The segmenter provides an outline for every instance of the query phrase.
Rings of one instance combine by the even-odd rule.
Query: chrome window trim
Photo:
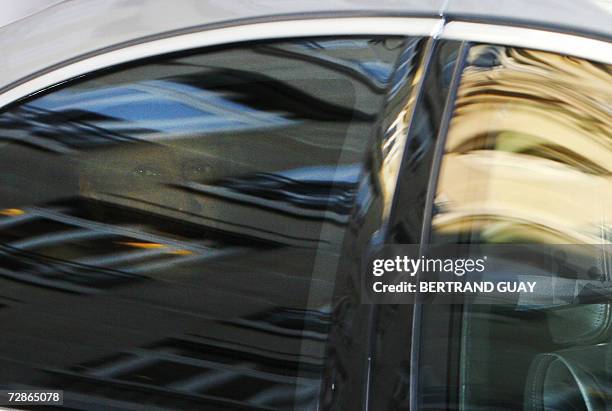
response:
[[[348,17],[346,18],[324,18],[291,20],[246,24],[202,31],[149,41],[102,53],[64,66],[17,85],[0,94],[0,109],[20,99],[91,72],[148,57],[203,47],[249,41],[318,36],[351,35],[372,35],[431,36],[440,30],[441,19],[425,18],[377,17]]]
[[[612,64],[612,43],[580,36],[550,31],[520,27],[456,21],[451,21],[446,24],[441,35],[443,39],[468,41],[536,49],[566,55],[573,56],[608,64]]]
[[[101,53],[63,66],[22,83],[19,83],[0,94],[0,109],[12,103],[51,87],[98,70],[140,59],[173,52],[237,42],[313,36],[358,35],[383,35],[424,36],[451,40],[470,41],[531,48],[584,58],[612,65],[612,43],[580,36],[543,30],[512,26],[456,21],[445,22],[444,18],[402,17],[365,17],[313,18],[242,24],[184,34],[148,41]]]

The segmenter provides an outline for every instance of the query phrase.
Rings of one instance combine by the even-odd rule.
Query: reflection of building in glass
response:
[[[136,216],[100,221],[83,216],[83,209],[90,207],[106,207],[109,214],[114,212],[109,206],[88,204],[82,200],[70,203],[57,204],[53,207],[31,207],[20,210],[19,214],[0,217],[0,238],[3,242],[0,246],[0,276],[55,289],[79,293],[90,293],[130,281],[146,279],[151,273],[171,269],[178,264],[199,264],[208,259],[241,252],[241,248],[218,240],[196,241],[190,237],[176,238],[181,229],[171,222],[153,218],[140,219]],[[169,225],[174,225],[172,232],[168,231]],[[148,230],[141,229],[148,226]]]
[[[55,387],[65,391],[65,404],[77,409],[111,405],[118,409],[209,409],[213,408],[306,409],[317,408],[331,320],[330,309],[344,236],[353,208],[367,211],[376,195],[364,162],[403,39],[348,39],[252,44],[165,57],[102,72],[36,96],[0,114],[0,321],[10,330],[0,342],[0,386]]]
[[[439,234],[467,239],[471,236],[480,236],[482,241],[505,242],[597,243],[608,241],[612,215],[612,137],[609,133],[610,110],[612,106],[612,96],[609,85],[609,67],[545,52],[480,46],[471,50],[474,63],[464,71],[453,120],[448,137],[436,203],[438,210],[434,223]]]
[[[257,110],[225,98],[220,94],[203,90],[176,80],[156,80],[129,84],[124,84],[84,91],[67,89],[43,97],[22,107],[0,120],[0,126],[11,127],[28,127],[31,131],[30,136],[16,135],[12,138],[16,142],[22,141],[53,151],[87,148],[124,142],[167,140],[205,131],[209,133],[284,126],[292,122],[281,115]],[[5,135],[4,139],[9,139],[11,135]]]
[[[280,347],[274,350],[261,343],[275,334],[277,340],[287,344],[304,338],[324,342],[329,319],[329,312],[314,312],[310,313],[288,310],[277,310],[257,316],[261,318],[225,321],[219,323],[214,326],[230,334],[232,329],[250,335],[242,341],[226,340],[195,334],[166,338],[126,351],[74,365],[64,370],[48,369],[39,384],[60,389],[71,388],[73,395],[101,395],[108,390],[113,390],[113,400],[129,404],[134,390],[145,392],[150,403],[157,403],[181,401],[185,407],[204,407],[212,402],[231,403],[243,407],[263,407],[267,409],[292,409],[295,403],[305,410],[314,407],[319,384],[318,375],[323,370],[323,358],[302,358]],[[312,329],[320,329],[321,333],[313,332]]]
[[[465,409],[555,409],[588,408],[591,404],[585,393],[604,408],[608,405],[609,371],[602,379],[601,366],[610,338],[612,315],[608,286],[611,276],[609,250],[612,208],[612,136],[610,132],[610,111],[612,106],[611,67],[580,59],[539,51],[479,45],[470,49],[467,65],[463,71],[453,117],[447,137],[435,202],[432,240],[436,243],[463,243],[476,252],[483,243],[505,243],[524,244],[523,250],[490,274],[496,282],[508,277],[520,278],[527,268],[537,268],[539,259],[549,269],[536,281],[541,293],[552,300],[544,304],[529,304],[527,292],[504,304],[479,304],[465,301],[457,312],[458,370],[457,386],[458,402]],[[595,293],[593,287],[577,284],[587,270],[589,279],[607,291]],[[533,244],[561,244],[551,256]],[[435,318],[437,306],[426,306],[430,318]],[[440,351],[433,349],[428,355],[437,363]],[[588,383],[582,382],[581,374],[588,375]],[[434,382],[429,389],[439,390]],[[580,262],[572,266],[567,261]]]

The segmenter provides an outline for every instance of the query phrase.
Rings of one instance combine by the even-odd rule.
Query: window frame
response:
[[[319,17],[315,18],[294,16],[263,22],[242,23],[238,21],[223,27],[204,27],[200,30],[185,34],[165,33],[154,39],[149,38],[135,39],[127,44],[122,44],[77,56],[60,64],[46,68],[0,88],[0,110],[24,98],[92,72],[143,58],[209,46],[222,45],[246,41],[282,39],[316,36],[355,35],[390,35],[431,37],[439,39],[493,43],[509,46],[531,48],[571,55],[612,65],[612,42],[579,35],[504,24],[477,23],[458,20],[448,21],[441,15],[420,17],[383,17],[373,16],[351,17]]]
[[[438,28],[440,19],[427,18],[365,17],[363,18],[340,18],[294,19],[261,23],[239,24],[226,27],[199,31],[193,33],[176,35],[153,40],[141,39],[141,42],[111,50],[101,50],[93,55],[78,56],[57,67],[53,67],[35,74],[31,80],[12,84],[0,91],[0,110],[21,100],[73,80],[79,77],[101,70],[147,58],[212,46],[225,46],[245,42],[315,37],[377,35],[400,36],[415,36],[430,37]]]

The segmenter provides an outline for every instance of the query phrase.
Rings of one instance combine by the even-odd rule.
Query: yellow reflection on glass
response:
[[[10,208],[6,209],[0,210],[0,215],[9,216],[17,216],[25,214],[25,211],[21,209],[13,208]]]
[[[159,249],[167,247],[165,246],[167,245],[157,243],[141,242],[120,242],[120,244],[136,248],[149,249]]]
[[[609,242],[612,216],[612,141],[610,129],[610,114],[612,106],[612,87],[610,83],[610,67],[579,59],[561,56],[546,52],[493,46],[475,46],[470,51],[469,64],[464,71],[446,144],[436,199],[436,215],[433,222],[435,235],[444,241],[578,243],[592,244]]]

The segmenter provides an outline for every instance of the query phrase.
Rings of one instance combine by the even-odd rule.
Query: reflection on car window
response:
[[[0,115],[0,312],[6,335],[0,340],[0,386],[65,389],[65,402],[77,408],[99,407],[112,398],[116,408],[163,407],[204,409],[247,406],[257,409],[315,409],[318,398],[333,287],[340,249],[351,210],[357,200],[367,202],[367,193],[358,191],[365,151],[404,40],[394,38],[346,38],[251,44],[169,57],[127,66],[62,87],[10,108]]]
[[[432,242],[437,243],[526,243],[594,245],[609,243],[612,220],[612,131],[609,123],[612,104],[611,67],[580,59],[534,50],[482,45],[471,48],[462,78],[445,148],[435,203]],[[463,409],[541,410],[546,409],[600,409],[587,404],[604,401],[609,405],[611,369],[607,360],[611,353],[609,327],[612,317],[611,304],[587,304],[552,309],[482,305],[466,306],[458,325],[460,332],[458,370],[459,379],[457,407]],[[430,394],[439,390],[441,382],[430,375],[423,384]],[[603,359],[599,364],[591,359],[597,354]]]

